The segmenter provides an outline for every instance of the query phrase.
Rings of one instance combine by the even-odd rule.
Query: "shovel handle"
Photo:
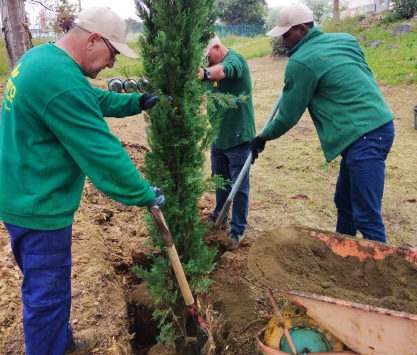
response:
[[[168,255],[174,270],[176,276],[187,307],[191,307],[194,302],[194,300],[186,278],[174,244],[172,236],[167,226],[166,222],[162,213],[160,209],[156,206],[150,209],[153,215],[158,228],[166,246]]]
[[[196,323],[203,331],[211,337],[211,331],[209,325],[203,320],[198,311],[184,272],[174,244],[172,236],[169,230],[162,212],[157,205],[153,207],[149,209],[153,215],[158,228],[166,247],[168,255],[172,265],[181,290],[183,296],[188,310]]]
[[[229,195],[214,225],[214,229],[219,229],[231,205],[243,179],[247,172],[251,164],[252,160],[252,153],[250,152],[248,157]],[[278,110],[279,106],[283,93],[281,92],[269,116],[268,117],[266,122],[261,132],[263,132],[267,126],[272,120],[275,116]]]

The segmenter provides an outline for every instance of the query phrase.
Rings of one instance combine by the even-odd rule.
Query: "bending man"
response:
[[[2,107],[0,126],[0,217],[10,234],[13,253],[24,276],[22,287],[23,315],[26,355],[62,355],[93,346],[97,341],[93,331],[74,339],[69,321],[71,302],[71,249],[74,214],[79,205],[85,181],[86,174],[95,186],[108,196],[126,205],[147,206],[163,205],[164,195],[143,180],[118,139],[111,134],[103,116],[120,117],[135,115],[153,106],[159,98],[153,95],[121,95],[92,88],[86,77],[96,78],[100,71],[107,67],[112,68],[119,53],[131,58],[137,58],[136,54],[125,44],[125,21],[108,8],[97,7],[84,10],[79,15],[77,25],[55,44],[50,42],[32,49],[24,54],[9,78]]]
[[[338,211],[336,232],[356,236],[357,230],[361,232],[364,238],[382,242],[386,242],[385,230],[381,214],[381,205],[384,187],[385,161],[394,140],[394,116],[388,107],[377,85],[360,46],[355,38],[345,33],[324,34],[319,28],[314,27],[312,11],[302,4],[291,4],[280,11],[276,26],[266,35],[274,37],[282,36],[282,44],[286,47],[289,58],[285,73],[285,85],[278,115],[266,128],[263,133],[251,141],[251,149],[255,159],[264,148],[265,142],[282,136],[298,122],[307,107],[316,128],[327,163],[341,154],[340,170],[334,200]]]
[[[219,134],[212,144],[211,151],[211,160],[212,174],[221,176],[226,180],[236,181],[250,153],[249,142],[255,135],[254,112],[251,93],[252,86],[249,68],[245,59],[233,50],[225,47],[217,36],[211,39],[204,52],[208,59],[209,64],[208,68],[200,68],[199,77],[203,80],[209,81],[210,89],[214,95],[217,92],[231,94],[237,96],[243,93],[250,96],[244,103],[237,102],[237,108],[230,108],[221,115],[221,120]],[[248,169],[234,198],[231,223],[231,230],[227,235],[231,243],[227,246],[229,250],[236,250],[243,239],[247,222],[250,186]],[[216,189],[216,205],[212,214],[207,221],[215,223],[232,189],[232,184],[227,184],[225,189]],[[227,215],[223,223],[227,223]],[[216,110],[220,108],[216,104]]]

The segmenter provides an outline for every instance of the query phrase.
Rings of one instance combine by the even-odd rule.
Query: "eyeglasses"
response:
[[[118,52],[115,54],[112,50],[107,42],[107,40],[105,38],[101,37],[108,48],[110,52],[112,57],[113,63],[115,63],[119,60],[116,57],[117,53],[118,54],[120,53]]]

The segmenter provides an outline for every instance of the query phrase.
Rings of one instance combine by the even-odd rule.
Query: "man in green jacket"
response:
[[[222,113],[218,137],[213,141],[211,149],[211,160],[212,174],[221,176],[226,180],[230,180],[234,183],[237,179],[250,153],[249,142],[255,135],[254,111],[252,100],[252,86],[249,68],[245,59],[233,50],[225,47],[217,36],[211,39],[205,50],[205,54],[208,58],[209,67],[200,69],[199,78],[208,82],[212,94],[223,93],[239,96],[243,93],[249,97],[245,102],[237,102],[237,108],[231,108]],[[250,186],[248,169],[234,198],[231,223],[231,230],[228,234],[229,242],[226,247],[230,250],[235,250],[240,244],[244,236],[247,220],[249,201],[249,194]],[[208,218],[208,222],[216,222],[221,211],[232,188],[232,184],[228,183],[224,189],[216,189],[216,204],[212,215]],[[222,109],[216,104],[216,111]],[[216,115],[212,112],[211,119]],[[225,224],[228,217],[226,215]]]
[[[50,42],[32,49],[23,55],[9,78],[4,96],[0,124],[0,218],[10,233],[12,249],[16,260],[24,276],[22,287],[23,315],[26,355],[62,355],[66,352],[79,351],[83,346],[90,347],[96,342],[94,333],[90,332],[74,340],[69,322],[71,301],[71,243],[74,214],[79,205],[86,175],[97,188],[108,196],[126,205],[147,206],[162,206],[165,197],[159,190],[143,180],[118,139],[111,134],[103,116],[120,117],[135,115],[153,106],[158,99],[155,94],[121,95],[92,88],[86,77],[95,78],[102,69],[113,67],[119,53],[131,58],[139,58],[125,43],[125,21],[107,7],[93,7],[81,12],[73,29],[55,44]]]
[[[394,136],[393,114],[389,109],[377,85],[360,46],[355,38],[345,33],[324,34],[319,28],[314,27],[312,11],[302,4],[291,4],[280,11],[276,26],[266,35],[274,37],[282,36],[282,43],[286,48],[289,59],[285,72],[285,85],[278,115],[266,128],[263,132],[252,140],[250,144],[254,160],[264,148],[265,142],[282,136],[298,122],[307,107],[316,128],[327,163],[341,154],[340,170],[334,199],[338,212],[336,231],[340,233],[355,236],[358,229],[364,238],[382,242],[386,242],[385,230],[381,214],[381,205],[384,187],[385,161],[393,142]]]

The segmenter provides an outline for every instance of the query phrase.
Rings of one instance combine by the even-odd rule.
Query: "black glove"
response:
[[[156,197],[152,204],[148,206],[148,210],[150,211],[152,207],[157,206],[160,210],[165,202],[165,197],[161,190],[158,188],[154,186],[153,186],[149,188],[155,192]]]
[[[258,158],[258,154],[262,152],[264,150],[266,142],[261,136],[262,135],[258,135],[258,136],[251,140],[249,144],[251,152],[252,152],[252,159],[251,164],[254,164],[256,158],[257,159]]]
[[[144,94],[140,97],[139,102],[140,107],[143,111],[146,110],[147,110],[153,107],[159,99],[158,96],[155,96],[159,93],[155,92],[151,94]],[[167,99],[171,101],[173,101],[173,97],[168,95],[166,95]]]
[[[159,93],[155,92],[151,94],[144,94],[140,97],[139,101],[140,109],[144,111],[149,109],[153,107],[159,99],[157,95]]]

